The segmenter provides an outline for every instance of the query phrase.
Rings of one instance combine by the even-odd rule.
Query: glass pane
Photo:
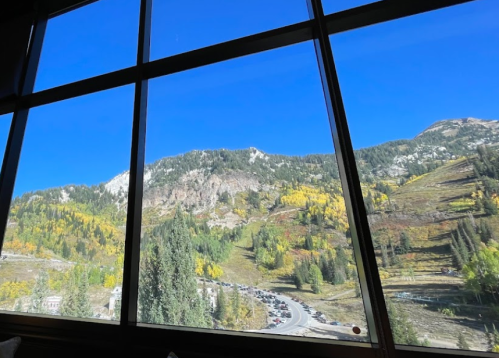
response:
[[[139,298],[139,322],[348,340],[369,340],[350,239],[346,236],[348,225],[322,90],[312,43],[298,45],[193,70],[150,81],[143,221]],[[353,332],[353,325],[360,326],[360,335]]]
[[[499,26],[494,15],[499,8],[497,2],[484,0],[370,27],[331,37],[357,161],[365,202],[396,343],[446,348],[486,351],[499,350],[499,310],[498,202],[499,173],[499,111],[496,103],[498,98]]]
[[[0,264],[0,310],[28,313],[107,320],[118,319],[122,279],[127,197],[114,188],[129,166],[132,116],[133,108],[133,85],[115,89],[32,109],[27,126]]]
[[[100,0],[49,20],[46,31],[35,87],[36,92],[42,90],[129,67],[136,65],[140,0]]]
[[[151,54],[152,60],[181,53],[284,26],[309,19],[305,0],[279,0],[267,1],[263,0],[243,1],[221,0],[214,1],[192,0],[190,1],[154,1],[153,8]]]
[[[4,115],[1,115],[0,118],[0,159],[2,164],[4,156],[6,147],[6,146],[8,139],[10,128],[12,116],[12,114],[8,114]]]
[[[322,0],[324,13],[327,14],[333,13],[346,10],[357,7],[375,2],[374,0],[346,0],[348,1],[342,0]]]

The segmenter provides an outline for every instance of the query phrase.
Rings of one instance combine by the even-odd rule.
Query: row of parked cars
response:
[[[273,318],[272,323],[266,328],[272,329],[286,323],[287,319],[292,318],[292,314],[289,310],[288,304],[283,300],[278,299],[274,293],[264,292],[266,291],[257,290],[255,293],[256,298],[260,300],[268,306],[269,310],[269,316]]]
[[[201,278],[201,282],[202,281],[209,283],[212,283],[217,285],[221,285],[222,287],[226,287],[230,288],[234,287],[234,284],[231,283],[217,281],[212,279],[207,279]],[[238,289],[242,291],[246,291],[250,289],[250,287],[245,285],[240,284],[235,284],[236,285],[237,285]]]

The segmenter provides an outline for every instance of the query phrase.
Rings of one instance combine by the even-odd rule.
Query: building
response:
[[[117,302],[121,303],[122,295],[122,288],[118,286],[113,289],[109,301],[109,317],[113,317],[115,313],[115,309]]]

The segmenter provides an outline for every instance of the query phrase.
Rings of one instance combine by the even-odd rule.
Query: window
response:
[[[151,81],[148,121],[142,239],[139,297],[139,322],[334,339],[365,341],[369,339],[353,253],[347,233],[349,227],[331,139],[328,121],[312,43],[304,43]],[[354,324],[361,328],[361,335],[351,331]]]
[[[439,357],[445,354],[490,356],[499,351],[498,282],[499,173],[497,98],[497,5],[493,0],[459,1],[323,1],[327,16],[308,16],[307,1],[198,1],[188,4],[155,0],[103,0],[63,13],[76,0],[52,1],[43,49],[40,57],[45,12],[39,11],[34,27],[22,95],[0,101],[0,143],[10,135],[8,168],[0,176],[0,233],[3,237],[0,264],[0,333],[8,333],[14,323],[16,331],[44,344],[83,349],[79,336],[94,340],[102,355],[119,350],[162,352],[185,348],[178,356],[215,356],[220,351],[299,357],[312,353],[313,357],[398,355]],[[35,94],[28,92],[40,58]],[[337,67],[330,61],[328,34]],[[147,62],[150,42],[153,61]],[[344,97],[346,116],[339,105]],[[123,336],[136,338],[123,344]],[[395,342],[391,341],[389,318]]]
[[[376,1],[370,0],[350,0],[346,1],[328,0],[323,0],[323,9],[325,14],[328,14],[346,10],[371,3],[375,2]]]
[[[305,1],[299,0],[275,0],[271,1],[255,0],[248,2],[240,1],[236,2],[229,0],[206,1],[200,0],[193,0],[189,1],[155,1],[153,5],[151,55],[151,59],[156,59],[189,51],[284,26],[309,19]]]
[[[101,0],[68,13],[49,20],[47,27],[35,88],[36,91],[42,90],[129,67],[135,65],[137,53],[137,40],[140,0],[121,1],[117,0]]]
[[[3,162],[3,158],[5,151],[6,144],[8,139],[10,126],[11,124],[11,119],[12,115],[8,114],[10,115],[6,115],[0,116],[0,148],[1,158]]]
[[[113,305],[121,290],[127,198],[116,188],[123,172],[129,167],[129,158],[133,96],[133,86],[127,86],[32,109],[29,118],[3,247],[1,264],[0,305],[1,310],[84,318],[115,319],[120,315]]]
[[[492,15],[497,6],[494,1],[481,1],[349,32],[331,37],[357,161],[367,212],[396,343],[484,351],[497,350],[497,307],[499,258],[497,248],[497,165],[498,123],[499,113],[495,104],[498,95],[496,62],[499,61],[497,23]]]

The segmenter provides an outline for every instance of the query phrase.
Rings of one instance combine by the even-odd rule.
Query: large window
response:
[[[185,52],[250,35],[260,32],[273,29],[303,21],[308,20],[306,2],[299,0],[277,0],[269,1],[261,0],[243,1],[221,0],[211,1],[192,0],[188,1],[155,1],[153,6],[152,29],[151,58],[156,59]]]
[[[395,340],[399,344],[404,344],[486,351],[497,348],[499,276],[498,235],[498,178],[499,110],[496,99],[499,94],[496,84],[496,64],[499,60],[498,25],[492,14],[497,7],[494,1],[479,1],[471,4],[370,27],[331,37],[356,156],[366,207]]]
[[[140,353],[146,345],[154,354],[184,347],[183,356],[255,355],[327,358],[333,356],[391,357],[452,354],[490,356],[499,351],[499,126],[497,76],[499,26],[494,16],[499,8],[495,0],[382,1],[290,0],[257,1],[67,0],[48,2],[49,7],[37,7],[19,94],[0,102],[0,152],[6,166],[0,176],[0,335],[10,333],[8,323],[37,343],[45,337],[68,347],[80,344],[82,336],[97,340],[94,346]],[[57,7],[76,6],[72,12]]]
[[[5,149],[8,138],[12,115],[2,115],[4,116],[0,116],[0,157],[3,161],[4,152],[5,154]]]
[[[144,177],[143,222],[139,296],[139,322],[334,339],[365,341],[369,339],[356,268],[348,232],[349,228],[319,75],[312,43],[305,43],[151,81],[146,152],[147,164]],[[360,329],[356,334],[352,329],[355,325]]]
[[[42,90],[129,67],[135,65],[137,54],[137,40],[140,0],[100,0],[66,14],[49,20],[44,41],[42,54],[35,87],[37,91]]]
[[[133,85],[32,109],[30,114],[3,246],[0,274],[0,306],[1,310],[84,318],[115,319],[119,316],[119,307],[122,279],[127,198],[121,196],[115,183],[121,179],[120,173],[129,167],[133,95]]]

